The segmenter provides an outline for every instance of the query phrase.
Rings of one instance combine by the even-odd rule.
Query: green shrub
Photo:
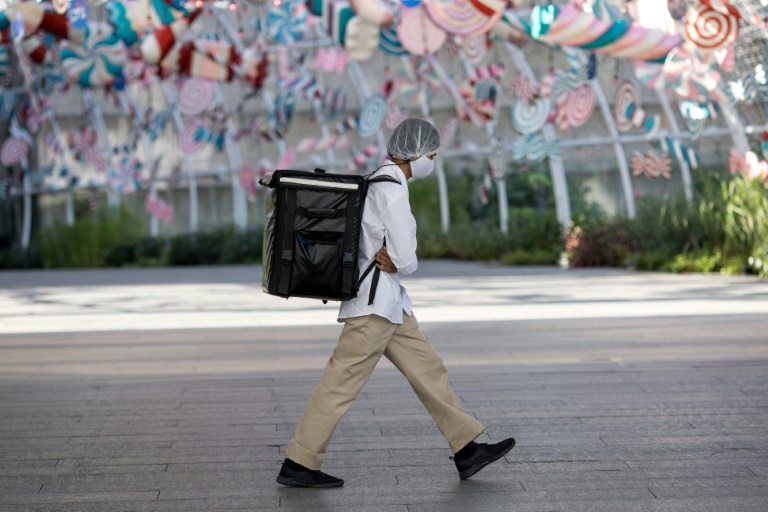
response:
[[[34,248],[26,249],[15,248],[13,249],[0,250],[0,270],[25,269],[33,269],[42,267],[43,263],[38,252]]]
[[[673,272],[681,273],[698,272],[718,272],[722,267],[722,254],[719,252],[698,251],[690,253],[684,254],[679,254],[668,264],[667,269]]]
[[[118,209],[101,209],[92,214],[76,219],[73,225],[58,223],[48,227],[40,232],[36,240],[36,246],[45,268],[80,268],[101,267],[107,265],[107,255],[116,247],[130,243],[139,238],[144,228],[142,221],[123,207]]]
[[[559,257],[559,251],[548,251],[540,250],[528,251],[519,249],[502,255],[501,259],[501,263],[507,265],[553,265],[558,263]]]

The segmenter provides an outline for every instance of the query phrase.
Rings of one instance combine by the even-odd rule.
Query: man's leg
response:
[[[336,426],[347,411],[367,381],[385,349],[397,326],[384,318],[374,315],[355,318],[346,321],[336,348],[328,362],[321,380],[315,389],[286,451],[287,457],[293,461],[312,470],[320,470],[326,450]]]
[[[415,317],[403,314],[403,325],[398,325],[386,349],[384,354],[406,377],[419,398],[445,437],[454,453],[459,451],[484,431],[485,427],[475,419],[464,413],[459,400],[448,382],[447,371],[441,359],[426,336],[421,331]]]

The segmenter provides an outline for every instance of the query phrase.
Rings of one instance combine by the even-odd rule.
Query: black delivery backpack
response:
[[[372,183],[388,181],[399,183],[397,179],[387,176],[372,178],[368,176],[329,174],[320,168],[312,172],[289,170],[277,170],[263,178],[259,183],[269,188],[266,201],[266,219],[264,232],[262,289],[265,293],[282,297],[301,297],[328,300],[348,300],[356,297],[360,283],[374,267],[375,259],[368,267],[361,278],[358,263],[359,242],[363,209],[368,188]],[[368,302],[373,303],[374,285]],[[380,271],[377,267],[374,277],[376,282]]]

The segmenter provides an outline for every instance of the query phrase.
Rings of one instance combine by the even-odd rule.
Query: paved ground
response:
[[[737,511],[768,510],[768,285],[752,279],[536,268],[517,269],[435,262],[425,264],[407,283],[417,306],[416,313],[449,368],[451,380],[466,408],[488,427],[483,440],[515,436],[519,445],[505,458],[464,482],[459,481],[444,440],[401,376],[383,361],[335,435],[323,470],[346,479],[345,488],[320,491],[282,488],[274,482],[288,440],[339,332],[333,305],[268,297],[259,292],[258,267],[0,274],[0,511],[126,511],[256,510],[409,511]]]

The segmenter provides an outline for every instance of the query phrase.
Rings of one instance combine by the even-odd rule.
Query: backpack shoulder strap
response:
[[[389,176],[384,175],[386,176],[382,176],[374,178],[370,178],[366,180],[368,183],[387,182],[391,182],[401,184],[400,180],[396,178]]]

